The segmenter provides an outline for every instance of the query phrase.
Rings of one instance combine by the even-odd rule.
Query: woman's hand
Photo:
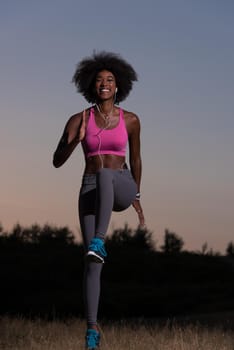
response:
[[[132,204],[138,215],[139,222],[139,226],[142,228],[145,228],[146,224],[145,226],[145,220],[142,207],[141,206],[140,201],[136,199],[137,200],[134,200]]]

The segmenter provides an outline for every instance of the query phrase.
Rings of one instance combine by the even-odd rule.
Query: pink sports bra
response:
[[[93,106],[90,110],[90,114],[88,122],[86,128],[86,133],[85,137],[82,141],[82,145],[86,158],[97,155],[104,154],[111,154],[119,156],[125,156],[128,138],[128,134],[126,128],[123,111],[122,109],[119,109],[119,121],[116,127],[111,129],[104,129],[100,128],[96,125]]]

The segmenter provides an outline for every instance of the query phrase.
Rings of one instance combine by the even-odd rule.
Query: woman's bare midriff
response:
[[[98,155],[92,156],[86,159],[86,164],[84,173],[87,174],[94,174],[101,168],[108,168],[116,170],[117,169],[121,169],[126,168],[125,157],[107,154],[101,154],[103,155]]]

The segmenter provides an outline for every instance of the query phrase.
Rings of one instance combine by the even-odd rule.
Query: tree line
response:
[[[37,224],[34,224],[28,227],[25,227],[17,223],[11,231],[5,231],[0,222],[0,244],[12,243],[33,244],[46,244],[52,243],[58,245],[82,245],[81,243],[77,243],[74,234],[67,226],[59,227],[47,224],[41,226]],[[149,249],[149,252],[153,250],[167,254],[176,254],[185,252],[184,247],[185,242],[181,236],[165,228],[163,244],[158,248],[153,239],[153,232],[145,228],[138,228],[134,230],[126,224],[123,228],[114,229],[111,235],[107,237],[107,245],[132,244],[138,245],[143,249]],[[220,255],[219,251],[214,252],[212,248],[209,248],[206,241],[202,246],[200,251],[197,251],[198,254],[215,255]],[[225,252],[229,256],[234,256],[234,242],[230,241],[227,245]],[[196,253],[192,251],[191,253]]]
[[[100,310],[100,315],[106,318],[145,317],[166,317],[189,313],[222,311],[234,309],[234,281],[232,277],[234,272],[233,243],[229,244],[225,255],[213,252],[205,243],[199,252],[189,252],[184,249],[184,242],[182,238],[173,232],[166,230],[163,243],[159,248],[155,242],[151,231],[139,227],[132,229],[127,224],[122,228],[114,229],[112,234],[106,236],[106,247],[108,254],[102,273],[102,290]],[[6,232],[1,225],[0,230],[0,314],[22,314],[33,316],[48,317],[73,315],[83,316],[83,292],[82,288],[84,264],[84,252],[82,243],[75,240],[75,236],[68,227],[58,227],[47,224],[43,226],[35,224],[26,228],[17,223],[10,232]]]

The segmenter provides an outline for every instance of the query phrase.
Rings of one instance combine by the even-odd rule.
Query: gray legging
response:
[[[112,211],[121,211],[127,209],[133,201],[137,192],[137,187],[129,169],[121,169],[115,170],[107,168],[102,168],[95,174],[85,174],[83,177],[79,198],[79,214],[81,230],[86,251],[93,237],[98,237],[104,239],[104,236],[107,231]],[[88,325],[95,325],[97,322],[97,316],[100,292],[100,277],[103,264],[92,262],[86,262],[84,278],[84,294],[86,315]]]

